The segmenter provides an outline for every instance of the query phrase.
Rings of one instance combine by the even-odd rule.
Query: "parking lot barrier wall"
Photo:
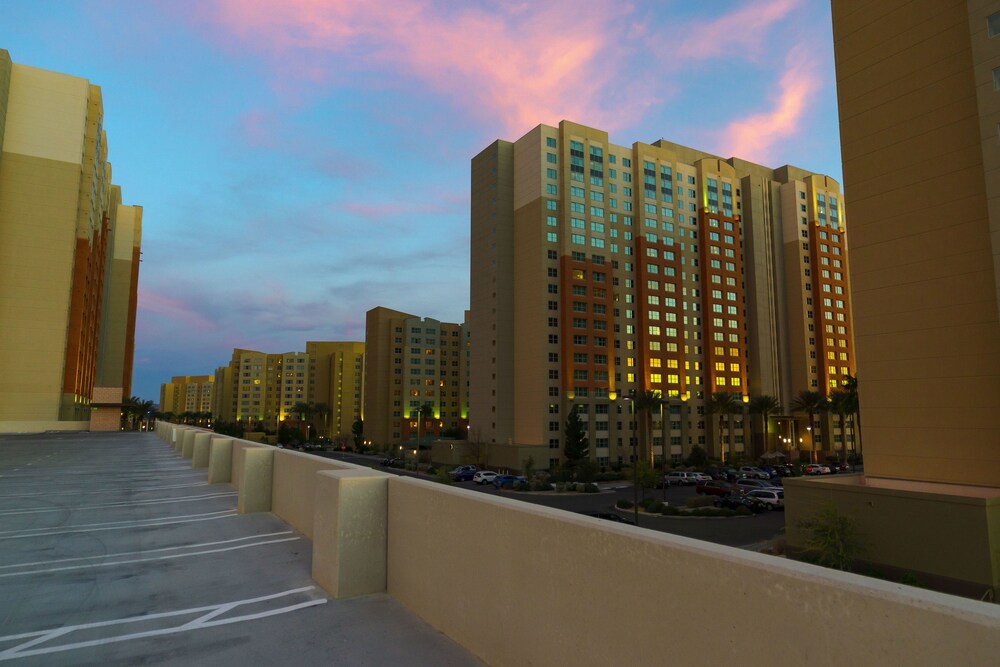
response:
[[[760,643],[762,637],[779,637],[781,661],[790,664],[870,664],[880,657],[903,665],[994,665],[1000,652],[1000,606],[938,593],[771,556],[571,514],[554,509],[409,478],[389,479],[387,592],[439,630],[491,665],[554,664],[657,664],[667,655],[678,664],[722,664]],[[491,582],[482,596],[467,583]],[[820,627],[829,641],[810,641]]]
[[[206,431],[196,433],[193,444],[192,457],[192,468],[205,468],[208,466],[210,451],[210,441],[212,436],[211,432]]]
[[[180,453],[183,458],[190,459],[193,457],[193,451],[194,439],[198,432],[196,429],[189,429],[184,432],[182,445]]]
[[[229,483],[232,479],[232,464],[233,438],[216,436],[210,438],[208,469],[208,480],[209,484],[222,483]]]
[[[272,490],[274,449],[270,447],[254,447],[244,449],[242,460],[242,471],[240,477],[240,482],[237,488],[237,511],[241,514],[272,511]]]
[[[323,470],[315,474],[315,489],[312,567],[312,578],[334,598],[347,598],[384,592],[386,587],[388,486],[390,475],[369,469]]]

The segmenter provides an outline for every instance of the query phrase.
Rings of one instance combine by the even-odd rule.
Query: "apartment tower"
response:
[[[411,441],[429,444],[432,438],[448,432],[455,434],[467,430],[469,411],[468,395],[469,377],[469,327],[464,323],[447,323],[381,307],[368,310],[366,317],[366,360],[364,394],[364,437],[377,446],[399,446]],[[417,418],[422,406],[429,406],[428,414]]]
[[[0,430],[87,429],[96,409],[105,412],[101,428],[117,427],[122,398],[130,394],[142,208],[123,205],[120,188],[112,184],[101,89],[84,79],[11,62],[8,52],[0,48],[0,369]],[[92,405],[95,387],[102,387],[101,399]]]
[[[788,449],[790,439],[772,427],[769,441],[754,443],[745,410],[720,421],[707,415],[712,393],[732,393],[744,402],[759,394],[775,395],[787,407],[796,393],[807,389],[829,395],[855,367],[848,283],[843,197],[834,179],[790,166],[773,169],[734,158],[726,159],[663,140],[626,147],[612,144],[604,131],[564,121],[557,127],[540,125],[513,143],[497,140],[472,160],[471,325],[477,343],[472,351],[471,430],[494,447],[493,460],[519,469],[530,455],[537,466],[560,462],[563,428],[569,409],[578,411],[587,424],[591,456],[601,465],[630,459],[638,432],[627,397],[635,392],[658,391],[669,403],[653,419],[649,454],[677,461],[698,444],[716,456]],[[825,430],[800,428],[795,439]],[[789,417],[784,422],[790,433],[798,422]],[[817,447],[833,450],[834,438]]]

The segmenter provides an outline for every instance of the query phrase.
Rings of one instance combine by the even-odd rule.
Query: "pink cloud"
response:
[[[625,68],[627,26],[615,19],[631,12],[629,7],[609,2],[574,3],[567,0],[509,6],[455,6],[440,2],[391,0],[288,0],[279,4],[266,0],[218,0],[205,18],[242,44],[271,54],[279,71],[296,71],[307,80],[317,80],[329,75],[317,70],[315,52],[354,55],[362,53],[364,66],[389,66],[391,73],[410,77],[468,109],[489,109],[510,135],[519,135],[540,122],[554,123],[563,118],[573,118],[612,129],[627,125],[655,102],[651,92],[624,105],[611,103],[606,91]]]
[[[815,98],[822,82],[814,62],[802,47],[791,50],[788,56],[785,69],[778,84],[778,91],[770,109],[730,122],[724,130],[719,152],[724,155],[732,155],[763,164],[768,164],[774,156],[775,149],[780,141],[797,134],[801,120],[809,109],[809,100]]]
[[[164,295],[146,288],[139,288],[137,306],[140,311],[159,316],[188,325],[202,331],[209,331],[217,328],[216,322],[207,319],[197,312],[192,305],[181,300]]]
[[[721,16],[714,21],[694,24],[687,27],[684,38],[679,45],[672,45],[671,51],[683,58],[694,59],[705,59],[729,55],[749,56],[756,57],[766,44],[768,38],[767,31],[770,26],[784,18],[801,4],[801,0],[770,0],[766,2],[750,2],[738,10]]]

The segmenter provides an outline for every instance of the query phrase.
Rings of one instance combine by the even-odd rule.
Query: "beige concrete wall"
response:
[[[369,470],[362,466],[290,450],[275,449],[272,498],[272,511],[294,528],[312,540],[313,533],[314,493],[317,472],[327,470]]]
[[[807,535],[801,524],[813,516],[827,503],[833,503],[839,512],[851,518],[867,547],[866,560],[912,573],[919,578],[942,578],[950,590],[980,597],[989,588],[1000,588],[1000,490],[977,487],[876,479],[853,475],[846,477],[786,480],[786,533],[789,546],[794,549],[804,549]]]
[[[880,661],[909,665],[992,665],[1000,649],[1000,607],[814,567],[810,565],[650,531],[638,530],[560,511],[405,478],[391,478],[389,492],[388,592],[424,619],[491,665],[562,665],[715,664],[731,663],[773,664],[776,654],[783,664],[869,664]],[[476,595],[458,582],[489,582],[488,594]],[[456,539],[456,535],[476,535],[476,539]],[[809,641],[820,635],[834,640]]]
[[[11,420],[5,421],[0,420],[0,433],[39,433],[47,431],[88,431],[90,426],[90,421],[15,421]]]

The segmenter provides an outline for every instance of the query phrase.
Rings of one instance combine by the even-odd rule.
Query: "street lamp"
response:
[[[632,418],[629,416],[629,426],[627,430],[630,443],[633,450],[632,464],[633,470],[633,494],[634,498],[633,505],[634,521],[636,526],[639,526],[638,509],[638,464],[637,445],[633,436]],[[634,417],[634,389],[629,395],[622,399],[631,410],[631,416]]]

